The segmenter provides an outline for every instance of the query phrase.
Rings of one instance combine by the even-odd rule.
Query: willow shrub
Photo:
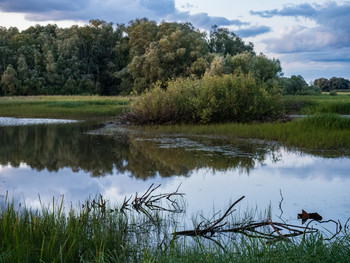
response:
[[[201,79],[192,79],[188,78],[169,81],[166,89],[161,88],[161,84],[156,84],[153,88],[145,93],[138,99],[131,104],[131,112],[127,114],[127,120],[135,123],[144,124],[187,123],[193,123],[197,122],[204,123],[235,121],[239,122],[260,121],[273,118],[280,114],[279,99],[279,95],[278,88],[272,83],[258,83],[252,75],[238,74],[240,75],[230,75],[214,76],[206,75]]]

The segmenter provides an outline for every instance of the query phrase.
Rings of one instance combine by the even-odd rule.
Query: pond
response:
[[[191,136],[178,135],[169,137],[161,134],[151,134],[138,130],[130,130],[124,127],[111,127],[89,122],[42,121],[36,122],[23,120],[3,122],[0,126],[0,199],[5,199],[6,192],[17,201],[30,207],[40,207],[39,195],[44,204],[52,203],[53,198],[60,199],[63,195],[67,206],[75,206],[89,198],[101,194],[111,202],[121,202],[127,196],[143,193],[152,185],[161,184],[158,193],[174,192],[181,184],[179,191],[185,193],[186,211],[191,216],[199,212],[209,217],[216,211],[223,211],[233,202],[245,194],[246,198],[240,204],[239,208],[243,213],[248,209],[263,212],[270,207],[274,218],[280,216],[289,223],[300,223],[296,218],[302,209],[309,212],[318,212],[325,219],[333,219],[345,222],[350,216],[350,157],[340,153],[321,152],[313,154],[294,149],[288,149],[276,143],[253,140],[229,140],[217,137]]]

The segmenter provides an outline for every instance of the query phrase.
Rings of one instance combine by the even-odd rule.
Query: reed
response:
[[[350,250],[350,235],[346,232],[349,228],[346,224],[342,233],[329,241],[320,233],[308,235],[301,239],[291,238],[287,241],[267,242],[263,237],[251,236],[224,240],[220,246],[199,236],[176,238],[175,234],[171,234],[170,229],[180,229],[179,225],[174,225],[172,215],[148,210],[148,215],[144,213],[136,213],[122,206],[111,208],[101,196],[92,200],[87,200],[77,209],[71,209],[65,213],[63,198],[57,201],[53,199],[51,205],[41,204],[41,208],[36,210],[14,205],[16,203],[6,196],[0,211],[0,262],[348,262],[348,257]],[[149,189],[143,196],[145,208],[148,202],[154,202],[147,194],[154,191]],[[220,229],[219,225],[215,223],[215,229]],[[224,222],[219,219],[213,222]]]
[[[338,96],[330,96],[326,94],[315,96],[303,96],[299,95],[293,96],[282,96],[282,103],[284,106],[286,113],[291,114],[304,114],[327,113],[346,114],[350,114],[350,98],[349,93],[338,93]]]
[[[204,125],[184,125],[152,126],[146,127],[149,131],[172,134],[182,133],[183,134],[208,135],[216,135],[225,136],[231,138],[252,138],[273,141],[278,141],[288,146],[300,147],[312,150],[343,150],[350,151],[350,118],[346,118],[333,114],[319,114],[297,119],[287,122],[253,123],[248,124],[236,123],[231,123]]]

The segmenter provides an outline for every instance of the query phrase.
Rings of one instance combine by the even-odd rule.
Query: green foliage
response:
[[[264,82],[277,79],[281,74],[282,69],[279,60],[267,58],[264,54],[260,54],[257,56],[251,52],[246,51],[241,53],[240,53],[233,56],[229,55],[225,57],[215,55],[207,71],[209,75],[236,74],[251,74],[259,82]]]
[[[329,92],[331,89],[329,80],[325,78],[321,78],[314,80],[314,85],[319,87],[322,91],[323,92]]]
[[[49,118],[78,118],[101,117],[116,116],[129,108],[130,99],[126,97],[109,97],[87,96],[37,96],[35,97],[18,97],[14,98],[10,97],[4,98],[0,98],[0,116],[24,117]]]
[[[329,92],[333,90],[348,90],[350,87],[350,81],[346,79],[338,77],[333,77],[330,79],[320,78],[315,80],[314,83],[315,86],[319,86],[323,92]]]
[[[298,75],[299,76],[293,75],[289,78],[281,78],[280,81],[282,88],[282,93],[285,95],[296,95],[301,93],[302,91],[307,89],[308,85],[302,76]]]
[[[212,27],[209,38],[209,44],[210,52],[219,54],[224,56],[229,55],[233,56],[240,53],[247,52],[253,52],[253,44],[250,42],[247,46],[238,36],[231,32],[226,28],[218,28],[216,25]]]
[[[91,206],[93,202],[87,201],[84,206],[90,205],[77,211],[71,211],[66,215],[63,210],[63,199],[55,206],[55,199],[53,199],[52,209],[41,204],[41,211],[18,207],[18,210],[14,206],[14,201],[10,202],[7,198],[1,207],[0,216],[0,222],[1,226],[0,231],[0,258],[2,257],[5,262],[63,262],[75,262],[78,258],[91,261],[102,254],[107,253],[112,250],[122,256],[123,250],[128,248],[125,238],[126,236],[127,218],[121,213],[115,214],[106,213],[100,208]]]
[[[155,28],[150,26],[155,22],[144,21],[129,33],[133,36],[141,25],[145,26],[149,25],[147,29],[153,37],[148,40],[144,45],[143,49],[138,48],[137,55],[133,56],[131,62],[127,67],[134,80],[134,89],[140,93],[158,81],[165,82],[170,79],[180,77],[186,77],[192,74],[199,76],[203,75],[207,67],[207,63],[203,58],[208,51],[203,34],[195,30],[191,24],[187,23],[184,24],[163,22]],[[147,31],[141,32],[147,36]],[[146,37],[144,41],[148,38]]]
[[[17,89],[18,89],[18,84],[17,73],[13,67],[11,66],[13,65],[8,65],[5,72],[4,73],[1,78],[2,94],[9,96],[7,95],[13,96],[11,95],[16,95],[19,93]]]
[[[66,95],[87,94],[110,95],[141,93],[160,81],[164,89],[169,79],[193,77],[201,78],[206,71],[210,74],[252,73],[258,80],[264,81],[278,77],[281,70],[279,60],[269,60],[263,55],[255,56],[252,43],[247,44],[232,32],[225,28],[213,27],[209,37],[188,23],[163,22],[159,24],[144,18],[130,21],[128,25],[115,25],[97,19],[84,26],[73,26],[69,28],[59,28],[55,25],[40,26],[36,25],[20,32],[15,28],[0,28],[0,74],[3,78],[0,95]],[[218,62],[217,56],[225,57],[220,69],[215,66]],[[243,51],[247,54],[239,56]]]
[[[180,79],[167,82],[167,89],[163,90],[159,85],[144,94],[131,105],[131,112],[126,115],[127,120],[139,123],[158,123],[156,124],[183,122],[199,122],[203,123],[235,121],[243,122],[263,120],[277,116],[279,112],[277,105],[278,99],[278,91],[276,86],[271,87],[265,83],[258,83],[251,74],[227,75],[220,76],[207,74],[201,79]]]
[[[167,217],[156,214],[158,221],[150,220],[144,216],[136,216],[130,210],[123,214],[118,207],[108,207],[102,197],[85,201],[80,208],[65,213],[63,199],[56,203],[54,198],[52,205],[48,206],[41,204],[41,209],[34,210],[16,205],[6,197],[0,211],[0,262],[7,262],[143,262],[234,262],[348,262],[350,240],[349,235],[345,230],[336,238],[328,242],[319,234],[305,236],[302,240],[293,239],[289,242],[280,241],[267,243],[265,240],[252,237],[228,238],[228,242],[223,242],[223,249],[213,244],[209,244],[199,238],[194,237],[193,242],[184,238],[170,239],[173,225],[170,221],[174,220],[171,216]],[[163,235],[167,237],[162,241],[156,239]],[[158,232],[157,236],[151,233]]]
[[[317,86],[308,86],[301,89],[301,90],[297,92],[297,95],[321,95],[322,93],[321,89]]]
[[[332,96],[336,96],[337,94],[338,93],[334,90],[333,90],[329,92],[329,95]]]
[[[309,95],[297,96],[282,96],[282,103],[284,106],[286,114],[308,114],[323,113],[350,114],[350,96],[339,94],[336,96],[331,96],[324,94],[320,95],[312,96]]]
[[[0,55],[1,59],[0,74],[4,79],[2,95],[43,95],[66,94],[90,94],[113,95],[120,92],[117,87],[121,83],[112,73],[122,69],[128,61],[115,48],[117,43],[124,41],[123,26],[116,27],[101,20],[91,20],[90,24],[82,27],[74,26],[68,29],[59,28],[55,25],[38,26],[31,27],[21,32],[17,30],[0,28],[0,40],[1,46]],[[6,68],[11,64],[17,75],[17,82],[11,86]]]
[[[304,118],[300,118],[287,122],[253,123],[249,124],[233,123],[205,125],[186,125],[158,126],[155,128],[157,132],[166,133],[178,133],[202,135],[211,135],[224,136],[234,138],[260,139],[274,141],[278,141],[287,146],[296,147],[301,147],[305,150],[311,151],[314,154],[320,154],[320,149],[325,150],[332,150],[336,151],[336,155],[342,154],[349,155],[350,143],[350,118],[341,117],[334,114],[318,114],[320,115],[311,116]],[[340,154],[339,149],[343,149]]]

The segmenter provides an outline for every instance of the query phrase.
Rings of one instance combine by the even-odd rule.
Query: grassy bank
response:
[[[230,137],[249,138],[278,141],[283,143],[288,146],[294,146],[314,150],[340,149],[350,150],[350,119],[341,117],[333,114],[320,114],[312,116],[298,119],[288,122],[255,123],[247,124],[231,123],[223,124],[201,125],[185,125],[163,126],[150,126],[147,128],[151,131],[173,134],[179,133],[201,135],[217,135]]]
[[[117,116],[125,109],[129,109],[131,97],[112,97],[90,96],[29,96],[25,97],[0,97],[0,116],[13,117],[31,117],[62,118],[81,118],[94,117]],[[327,113],[350,114],[350,94],[339,94],[336,96],[330,96],[327,94],[316,96],[303,96],[299,95],[291,96],[282,96],[281,99],[287,114],[304,114]]]
[[[96,117],[107,117],[116,116],[129,107],[130,102],[130,98],[126,97],[111,97],[89,96],[29,96],[27,97],[0,97],[0,116],[7,117],[20,117],[43,118],[61,118],[74,119]]]
[[[300,239],[289,238],[284,241],[268,242],[262,237],[251,236],[228,240],[220,246],[212,242],[208,242],[198,236],[175,239],[171,229],[176,229],[182,227],[171,222],[171,215],[163,215],[149,211],[139,214],[134,213],[130,210],[125,211],[120,207],[111,209],[105,205],[106,201],[101,198],[91,201],[86,201],[80,209],[65,213],[61,202],[50,207],[42,206],[41,210],[33,210],[22,207],[15,207],[13,203],[6,200],[0,211],[0,262],[148,262],[348,262],[350,250],[350,236],[345,232],[330,241],[326,241],[322,234],[309,234]]]
[[[325,94],[314,96],[303,96],[299,95],[289,96],[282,96],[282,104],[283,104],[287,114],[304,114],[327,113],[346,114],[350,114],[350,97],[349,93],[338,93],[338,96],[332,96]]]

